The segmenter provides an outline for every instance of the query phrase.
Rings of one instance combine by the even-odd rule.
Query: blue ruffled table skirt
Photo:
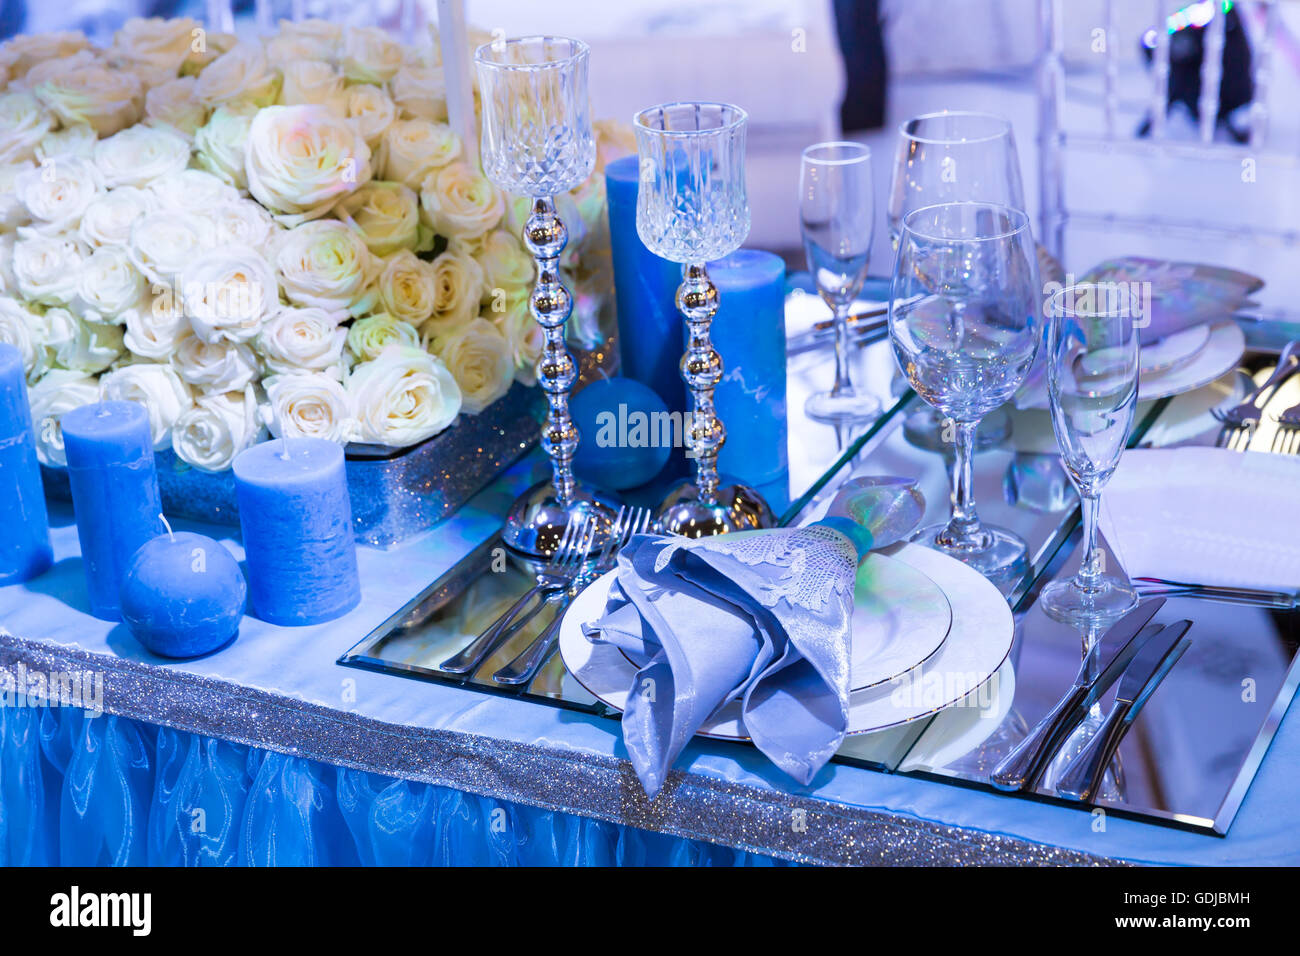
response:
[[[92,716],[79,709],[0,707],[0,865],[785,865],[783,861],[711,844],[486,798],[450,789],[331,765],[109,715]]]

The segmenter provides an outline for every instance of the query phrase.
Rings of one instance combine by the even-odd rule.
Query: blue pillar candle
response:
[[[683,322],[675,303],[676,292],[682,280],[680,266],[650,253],[637,234],[636,213],[639,177],[639,159],[634,154],[608,163],[605,174],[622,376],[646,385],[656,392],[670,411],[681,413],[687,409],[686,390],[679,371],[684,345]]]
[[[246,582],[234,556],[216,540],[191,532],[167,533],[149,541],[136,551],[127,569],[121,593],[121,614],[133,636],[153,653],[172,658],[196,657],[220,648],[236,636],[245,607]]]
[[[266,622],[282,625],[306,625],[332,620],[354,608],[360,602],[360,588],[343,450],[339,445],[320,438],[275,439],[249,448],[234,459],[233,468],[248,571],[249,598],[253,613]]]
[[[788,429],[786,413],[786,346],[784,316],[785,264],[780,257],[765,251],[741,249],[725,258],[708,263],[709,274],[719,291],[719,307],[711,326],[711,338],[723,361],[723,378],[715,391],[715,405],[726,430],[726,440],[718,459],[719,472],[761,492],[777,514],[789,503]]]
[[[159,518],[161,507],[148,410],[139,403],[114,401],[84,406],[62,415],[61,424],[91,612],[101,620],[120,621],[120,591],[128,563],[138,549],[162,530]]]
[[[22,358],[17,348],[7,343],[0,343],[0,585],[24,581],[43,573],[52,563],[48,518],[39,468]]]

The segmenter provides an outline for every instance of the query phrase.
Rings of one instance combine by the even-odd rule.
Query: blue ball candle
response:
[[[758,490],[778,514],[789,502],[788,427],[786,413],[786,345],[784,315],[785,267],[780,256],[757,250],[741,249],[726,257],[708,264],[709,274],[719,291],[720,305],[711,327],[711,338],[724,363],[723,378],[715,391],[714,402],[727,434],[718,462],[720,472]]]
[[[48,518],[41,480],[21,354],[9,343],[0,343],[0,585],[24,581],[43,573],[52,563]]]
[[[103,402],[75,409],[62,416],[61,424],[91,612],[102,620],[120,621],[120,592],[127,566],[137,550],[161,531],[161,506],[149,417],[144,405],[131,402]]]
[[[573,464],[576,475],[598,487],[620,490],[638,487],[654,479],[667,462],[675,445],[683,441],[684,423],[682,415],[671,416],[660,396],[647,386],[626,378],[612,378],[591,383],[571,399],[570,410],[583,440],[575,454]]]
[[[245,608],[247,590],[244,577],[234,556],[218,542],[200,534],[183,532],[165,534],[145,543],[133,557],[127,569],[121,593],[121,615],[134,637],[153,653],[172,658],[196,657],[220,648],[236,637]]]
[[[343,450],[338,444],[320,439],[296,438],[267,441],[242,452],[233,463],[239,512],[248,571],[249,597],[253,613],[266,622],[282,625],[307,625],[332,620],[354,608],[360,602],[360,588]]]

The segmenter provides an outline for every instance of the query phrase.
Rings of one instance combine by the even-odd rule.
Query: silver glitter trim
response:
[[[999,834],[951,826],[674,771],[653,804],[647,800],[628,761],[459,732],[400,726],[227,682],[14,636],[0,627],[0,667],[24,666],[39,671],[95,670],[104,674],[104,709],[106,713],[326,763],[452,788],[482,796],[723,845],[804,863],[852,865],[1105,865],[1125,862]]]

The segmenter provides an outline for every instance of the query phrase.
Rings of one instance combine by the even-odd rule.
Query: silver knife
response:
[[[1054,754],[1091,707],[1119,676],[1149,637],[1159,631],[1158,627],[1146,628],[1149,622],[1165,603],[1165,598],[1152,598],[1141,603],[1115,624],[1103,635],[1094,651],[1083,662],[1071,688],[1058,704],[1036,725],[1022,741],[993,771],[990,780],[995,789],[1010,792],[1034,787]],[[1098,677],[1090,681],[1090,664],[1094,654]]]
[[[1062,796],[1088,802],[1094,796],[1118,747],[1147,700],[1192,643],[1184,636],[1193,624],[1189,619],[1167,626],[1158,636],[1151,638],[1125,671],[1119,683],[1114,704],[1094,736],[1070,764],[1057,782],[1057,791]]]

